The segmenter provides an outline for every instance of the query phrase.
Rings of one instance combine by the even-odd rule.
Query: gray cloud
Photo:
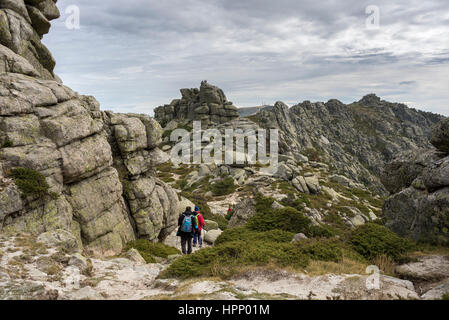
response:
[[[449,80],[447,76],[449,69],[449,5],[446,0],[420,1],[368,1],[352,0],[344,1],[242,0],[115,0],[111,1],[73,0],[59,0],[58,5],[63,14],[44,41],[54,54],[57,61],[56,71],[67,84],[82,93],[95,95],[105,109],[126,112],[152,112],[153,108],[179,96],[178,88],[198,86],[204,78],[222,87],[237,106],[250,106],[282,100],[291,104],[306,100],[324,100],[335,98],[348,102],[359,100],[366,93],[375,92],[384,99],[407,103],[412,107],[449,115]],[[73,4],[79,5],[81,12],[81,30],[69,30],[65,28],[65,8]],[[365,8],[372,4],[379,5],[380,13],[380,30],[367,30]]]

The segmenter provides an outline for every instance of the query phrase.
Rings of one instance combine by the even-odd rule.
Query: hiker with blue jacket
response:
[[[181,237],[181,241],[182,253],[190,255],[192,252],[192,241],[194,234],[198,227],[196,221],[196,220],[191,207],[187,207],[185,212],[181,214],[178,220],[178,224],[179,228],[178,231],[177,236]],[[187,250],[185,249],[187,245]]]

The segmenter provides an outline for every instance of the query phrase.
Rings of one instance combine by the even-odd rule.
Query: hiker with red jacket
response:
[[[194,237],[195,231],[198,227],[195,216],[191,209],[191,207],[187,207],[185,212],[181,214],[178,220],[178,224],[179,228],[177,234],[177,236],[181,237],[181,241],[182,253],[190,255],[192,252],[192,238]]]
[[[198,206],[197,207],[196,205],[194,214],[196,222],[198,227],[195,231],[194,237],[193,240],[193,246],[196,247],[198,242],[199,246],[199,248],[202,248],[203,241],[202,236],[202,229],[204,228],[205,224],[204,218],[203,217],[199,210],[200,210]]]

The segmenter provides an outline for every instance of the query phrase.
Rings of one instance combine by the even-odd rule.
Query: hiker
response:
[[[198,206],[195,207],[195,212],[194,212],[196,223],[198,227],[195,231],[193,242],[193,247],[197,247],[197,243],[199,244],[199,248],[202,248],[203,241],[202,236],[202,231],[205,225],[205,222],[203,217]]]
[[[196,229],[198,228],[194,214],[191,209],[191,207],[187,207],[185,212],[181,214],[178,220],[178,224],[179,228],[178,231],[177,236],[181,237],[181,241],[182,253],[190,255],[192,252],[192,239],[194,235]],[[186,248],[187,245],[187,250]]]

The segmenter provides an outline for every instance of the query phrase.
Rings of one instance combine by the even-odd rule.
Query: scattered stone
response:
[[[292,243],[294,243],[302,241],[308,239],[308,238],[305,234],[301,233],[297,234],[293,237]]]
[[[68,264],[69,266],[73,266],[77,267],[80,271],[82,273],[89,271],[90,268],[91,270],[91,266],[89,263],[87,258],[83,256],[79,253],[75,253],[75,254],[71,256]]]
[[[140,255],[139,251],[133,248],[129,250],[128,250],[125,256],[126,256],[126,258],[138,264],[146,264],[146,262],[144,258]]]
[[[212,245],[214,244],[217,239],[222,233],[223,231],[219,230],[214,230],[208,231],[204,237],[204,240],[208,243]]]

